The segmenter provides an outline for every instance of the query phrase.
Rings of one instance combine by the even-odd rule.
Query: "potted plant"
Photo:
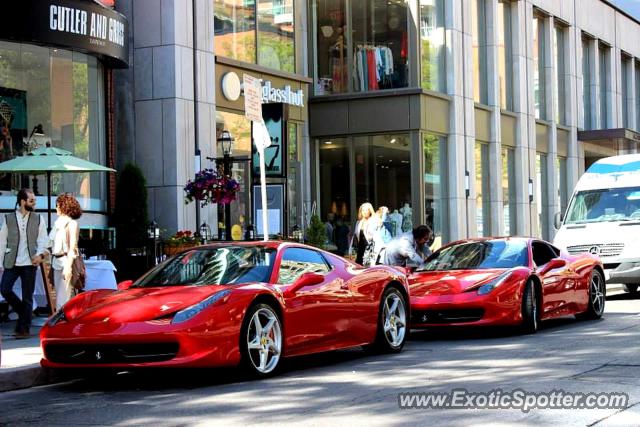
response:
[[[178,231],[175,234],[164,241],[164,255],[171,256],[183,251],[192,247],[197,246],[201,243],[197,237],[189,230],[184,230]]]
[[[308,244],[322,249],[324,248],[326,241],[326,230],[325,226],[320,219],[318,215],[313,215],[310,220],[309,227],[307,231],[307,240]]]

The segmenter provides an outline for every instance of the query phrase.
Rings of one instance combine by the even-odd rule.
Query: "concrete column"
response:
[[[622,128],[622,117],[621,108],[622,104],[621,91],[621,50],[616,47],[609,48],[609,54],[607,60],[610,69],[608,85],[607,84],[608,120],[608,127],[613,128]]]
[[[465,106],[468,102],[468,93],[471,93],[471,104],[473,105],[472,91],[470,74],[471,66],[466,59],[472,56],[466,56],[465,44],[470,43],[470,31],[463,28],[470,27],[469,2],[458,0],[446,3],[452,7],[445,8],[446,67],[449,71],[446,78],[447,92],[451,97],[449,122],[450,130],[447,142],[447,164],[449,187],[445,202],[448,204],[448,220],[449,240],[455,240],[469,236],[468,227],[474,223],[475,217],[470,218],[468,214],[468,206],[472,200],[467,198],[465,192],[465,170],[469,170],[466,164],[466,137],[469,126],[473,127],[473,117],[467,120]]]
[[[622,98],[622,102],[625,102],[627,107],[627,128],[632,129],[636,129],[636,105],[635,70],[635,62],[632,58],[628,58],[622,65],[626,68],[627,72],[626,93],[621,92]]]
[[[567,52],[565,65],[568,76],[567,81],[567,124],[570,128],[570,136],[567,149],[567,188],[570,193],[579,179],[578,168],[579,161],[578,152],[578,145],[577,134],[579,123],[583,123],[584,117],[583,103],[582,58],[582,42],[581,33],[574,25],[568,29],[569,41],[566,46]]]
[[[123,80],[130,93],[124,93],[124,99],[131,104],[124,107],[126,120],[133,124],[118,126],[118,167],[126,161],[133,161],[141,168],[147,180],[149,199],[149,216],[170,234],[179,229],[197,230],[198,226],[195,222],[195,204],[185,205],[183,187],[195,174],[195,143],[196,131],[199,138],[202,157],[215,155],[215,65],[213,53],[213,4],[205,0],[195,0],[195,14],[193,8],[194,0],[124,0],[118,3],[118,9],[127,16],[131,25],[133,66],[133,85],[130,77]],[[201,210],[201,219],[213,227],[216,223],[215,206]],[[194,52],[194,15],[197,22],[197,48]],[[132,139],[124,135],[130,128]],[[197,120],[199,129],[194,128]]]
[[[546,215],[546,224],[540,224],[540,233],[543,238],[547,240],[551,239],[553,235],[553,219],[555,212],[559,209],[557,201],[557,197],[559,184],[556,172],[557,144],[557,125],[558,109],[564,107],[559,103],[557,61],[556,53],[554,48],[555,36],[556,31],[554,17],[550,17],[545,20],[545,67],[546,89],[552,96],[547,96],[547,110],[550,121],[548,128],[548,149],[546,158],[547,163],[546,167],[547,175],[546,179],[547,185],[546,191],[547,195],[546,199],[541,199],[542,209],[543,215]],[[558,45],[557,50],[564,50],[564,45]]]
[[[599,49],[599,45],[596,39],[589,39],[590,53],[591,95],[591,105],[592,129],[601,129],[606,128],[601,119],[600,100],[600,72]]]
[[[531,37],[531,7],[528,3],[520,1],[513,4],[512,9],[512,35],[514,54],[513,52],[514,110],[517,116],[516,125],[515,170],[519,172],[515,176],[516,193],[516,209],[517,217],[516,230],[511,234],[524,235],[530,235],[531,222],[530,207],[528,196],[528,180],[530,172],[528,145],[531,137],[530,126],[530,121],[536,118],[531,116],[535,110],[533,106],[533,99],[532,78]],[[535,139],[535,126],[532,133]]]
[[[497,12],[498,0],[486,0],[487,44],[487,79],[488,102],[491,109],[490,137],[489,146],[489,162],[491,166],[488,172],[490,193],[484,197],[489,197],[491,217],[490,222],[490,235],[505,235],[503,201],[503,194],[501,144],[501,120],[499,66],[498,55],[499,48],[498,19]]]

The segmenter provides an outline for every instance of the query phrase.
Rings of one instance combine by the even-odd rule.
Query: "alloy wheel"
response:
[[[386,298],[383,306],[384,326],[384,330],[385,338],[392,347],[397,347],[402,344],[406,333],[406,313],[404,299],[396,293],[389,293]]]
[[[592,305],[594,312],[599,315],[603,313],[605,301],[604,289],[603,288],[604,283],[600,274],[592,274],[590,286],[590,293]]]
[[[282,332],[279,320],[276,314],[271,310],[267,308],[261,308],[253,314],[248,326],[247,341],[247,346],[249,358],[256,370],[262,374],[268,374],[276,368],[281,355],[282,343]]]

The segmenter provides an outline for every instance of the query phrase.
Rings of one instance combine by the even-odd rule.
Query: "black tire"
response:
[[[585,312],[577,314],[575,318],[589,320],[593,320],[601,318],[604,312],[606,297],[606,286],[605,281],[601,273],[597,270],[593,270],[589,282],[589,289],[588,293],[589,297],[589,301],[587,309]]]
[[[378,316],[376,337],[374,343],[364,348],[375,353],[396,353],[401,351],[405,344],[409,332],[408,323],[408,316],[407,301],[404,295],[395,287],[387,287],[383,293],[381,299],[378,312]],[[393,312],[389,313],[389,308],[394,308]],[[392,306],[397,303],[395,308]]]
[[[522,322],[519,329],[521,333],[528,334],[532,334],[537,332],[540,318],[539,309],[540,304],[538,302],[539,296],[534,284],[531,280],[527,280],[523,293],[521,308]]]
[[[636,293],[638,290],[638,285],[636,284],[623,284],[623,290],[628,293]]]
[[[250,376],[258,378],[271,376],[276,373],[281,364],[283,344],[282,324],[279,316],[277,312],[271,305],[261,303],[253,305],[249,308],[243,321],[240,337],[241,365],[247,372]],[[257,333],[256,316],[260,325],[263,332],[259,334]],[[266,328],[273,319],[274,322],[269,331],[264,331],[265,326]],[[261,357],[265,357],[264,364]]]

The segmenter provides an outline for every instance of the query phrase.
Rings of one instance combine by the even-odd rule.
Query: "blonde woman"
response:
[[[358,210],[358,220],[355,227],[352,243],[352,247],[355,247],[356,251],[356,263],[363,264],[364,253],[368,246],[372,245],[374,234],[377,224],[375,216],[375,211],[371,203],[363,203]]]
[[[78,248],[79,228],[77,220],[82,214],[82,210],[77,199],[70,194],[65,193],[58,196],[56,203],[56,210],[58,217],[49,236],[52,244],[52,267],[54,271],[53,277],[56,294],[56,307],[58,311],[71,297],[75,296],[75,290],[70,286],[71,272],[71,268],[74,258],[79,255]]]

